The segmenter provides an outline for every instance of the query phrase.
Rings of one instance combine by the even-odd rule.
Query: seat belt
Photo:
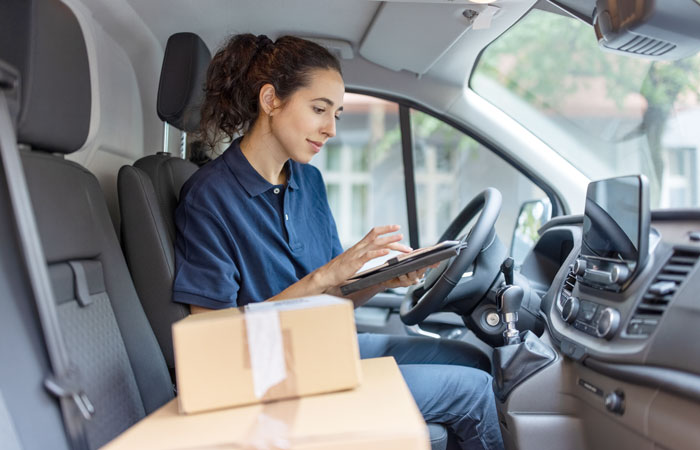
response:
[[[72,449],[85,450],[89,448],[85,427],[85,422],[91,418],[95,410],[76,380],[76,372],[70,361],[58,320],[55,300],[37,227],[19,154],[14,128],[12,124],[6,93],[19,88],[19,75],[5,64],[0,64],[0,155],[9,193],[10,201],[16,222],[17,230],[38,312],[45,343],[53,373],[46,377],[44,384],[48,391],[59,399],[64,423]]]

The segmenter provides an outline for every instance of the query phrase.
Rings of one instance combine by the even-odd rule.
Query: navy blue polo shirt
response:
[[[198,170],[183,186],[175,216],[176,227],[174,301],[214,309],[238,306],[269,299],[342,252],[335,223],[328,204],[325,187],[321,174],[317,168],[289,160],[286,164],[288,185],[273,185],[263,178],[250,164],[242,152],[237,138],[221,156]]]

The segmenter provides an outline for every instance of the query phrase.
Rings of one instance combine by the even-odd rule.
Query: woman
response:
[[[204,166],[184,185],[176,215],[176,271],[173,297],[176,302],[189,304],[192,312],[238,306],[249,303],[327,293],[340,296],[339,286],[371,259],[389,254],[390,250],[405,252],[412,250],[399,242],[403,238],[396,225],[376,227],[352,247],[343,253],[320,172],[308,163],[335,134],[335,124],[342,112],[344,88],[339,61],[319,45],[289,35],[273,42],[266,37],[247,34],[234,36],[213,58],[208,71],[205,100],[202,109],[201,134],[205,143],[213,147],[222,139],[240,135],[220,157]],[[469,366],[478,366],[484,362],[470,354],[460,342],[365,334],[357,335],[362,357],[394,356],[426,421],[446,424],[463,448],[503,448],[489,374]],[[385,288],[414,285],[423,276],[425,268],[348,296],[358,306]]]

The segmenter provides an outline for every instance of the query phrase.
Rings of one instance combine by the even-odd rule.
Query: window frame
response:
[[[569,214],[555,190],[538,175],[521,164],[507,152],[491,139],[463,123],[459,122],[448,116],[408,98],[361,88],[346,88],[346,92],[374,97],[396,103],[399,108],[399,123],[401,135],[401,146],[405,185],[406,202],[409,228],[409,242],[412,248],[419,248],[419,237],[414,160],[413,155],[413,132],[410,117],[411,108],[435,118],[465,134],[496,155],[543,191],[550,200],[552,207],[552,217]]]

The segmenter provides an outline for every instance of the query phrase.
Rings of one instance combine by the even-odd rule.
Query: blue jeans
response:
[[[456,438],[461,449],[500,450],[504,448],[500,430],[492,387],[492,377],[487,372],[489,365],[488,359],[463,342],[451,340],[442,340],[420,337],[359,333],[358,338],[361,358],[370,358],[388,356],[394,357],[411,392],[424,418],[428,422],[444,424]]]

